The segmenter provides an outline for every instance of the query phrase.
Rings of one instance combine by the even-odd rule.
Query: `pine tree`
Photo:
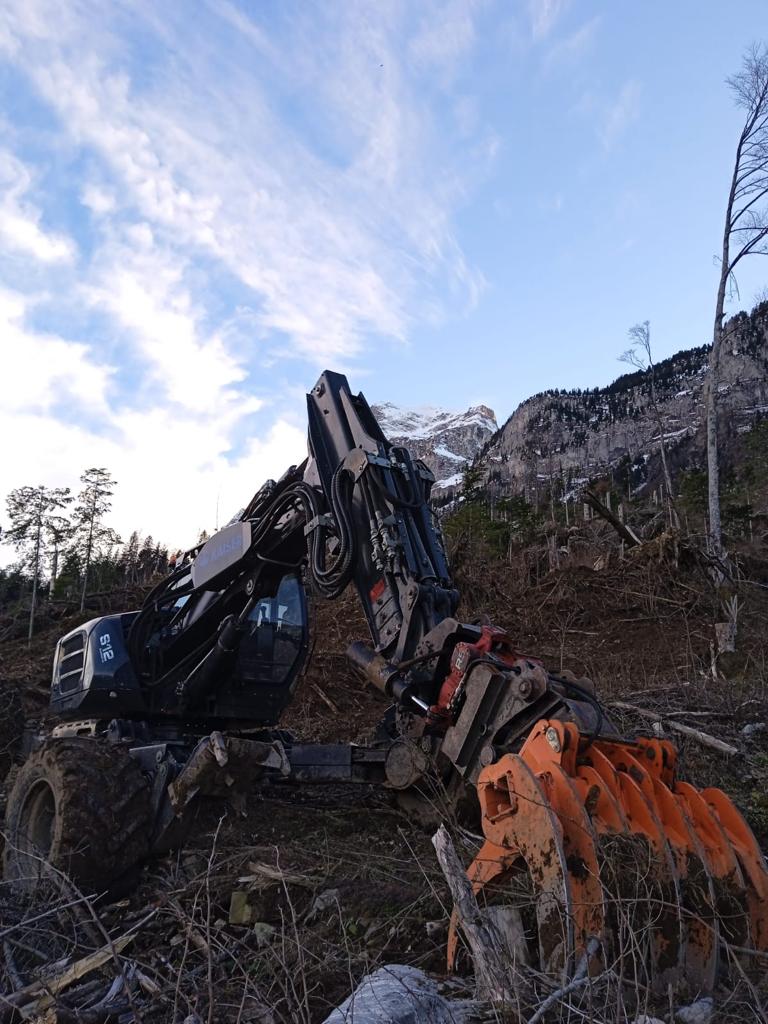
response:
[[[120,562],[126,584],[130,585],[137,583],[140,545],[140,536],[138,532],[134,530],[130,535],[128,542],[124,547]]]
[[[46,538],[52,547],[51,562],[51,571],[49,587],[49,595],[53,595],[58,573],[59,558],[62,547],[72,537],[73,531],[72,523],[65,516],[52,516],[46,527]]]
[[[154,571],[155,557],[154,551],[155,545],[152,536],[148,535],[142,543],[138,553],[138,574],[140,582],[145,583],[150,579]]]
[[[38,587],[46,541],[56,525],[66,521],[58,512],[71,501],[69,488],[49,488],[41,485],[36,487],[26,486],[11,491],[6,500],[7,513],[12,525],[5,535],[5,540],[13,544],[21,553],[32,574],[32,591],[28,635],[28,642],[32,639]]]
[[[84,610],[87,591],[89,571],[94,554],[105,544],[121,543],[115,531],[103,525],[103,518],[111,508],[111,499],[116,481],[111,478],[108,469],[102,468],[88,468],[80,478],[81,482],[84,486],[78,497],[78,503],[75,509],[74,516],[78,537],[78,543],[83,553],[83,577],[81,594],[80,611]]]

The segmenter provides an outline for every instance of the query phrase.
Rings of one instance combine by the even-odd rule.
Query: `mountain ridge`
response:
[[[481,404],[459,412],[428,405],[409,408],[385,400],[371,407],[389,441],[404,446],[427,463],[436,476],[435,496],[440,504],[457,496],[467,466],[475,466],[486,489],[497,496],[522,495],[537,502],[540,491],[553,487],[562,496],[577,493],[583,482],[625,467],[629,494],[656,487],[660,480],[658,420],[650,402],[651,371],[636,369],[621,374],[602,388],[548,389],[525,398],[500,425],[491,407]],[[750,313],[739,312],[726,323],[727,342],[722,353],[719,384],[720,428],[726,454],[732,437],[750,430],[768,411],[768,302],[761,302]],[[680,350],[653,365],[654,386],[670,466],[674,473],[702,466],[705,449],[704,406],[710,345],[703,345]]]
[[[466,466],[473,461],[482,447],[498,428],[495,412],[486,405],[472,406],[462,413],[431,406],[424,406],[408,409],[391,402],[372,404],[372,410],[385,434],[392,444],[407,447],[414,456],[424,460],[435,475],[437,489],[450,489],[459,485]]]
[[[476,460],[489,490],[501,494],[519,493],[535,498],[541,484],[558,482],[562,494],[574,484],[615,469],[623,463],[629,465],[630,487],[637,491],[657,483],[660,436],[656,417],[650,402],[651,371],[636,370],[619,376],[607,386],[589,389],[550,389],[523,400],[479,451]],[[726,444],[731,436],[748,431],[768,410],[768,302],[762,302],[748,314],[742,312],[731,318],[726,326],[727,344],[722,352],[719,383],[720,431]],[[668,456],[674,470],[699,466],[705,450],[704,407],[710,345],[681,350],[654,366],[655,390]]]

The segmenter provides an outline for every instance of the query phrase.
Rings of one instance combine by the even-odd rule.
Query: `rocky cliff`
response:
[[[423,459],[435,474],[438,488],[449,488],[459,485],[466,464],[471,461],[499,429],[494,412],[486,406],[471,407],[464,412],[452,412],[433,407],[423,407],[416,409],[404,409],[391,403],[381,403],[371,407],[385,434],[392,443],[405,446],[417,457]]]
[[[536,490],[557,482],[562,494],[577,488],[581,481],[623,465],[629,469],[631,485],[637,492],[654,484],[658,478],[658,456],[660,433],[650,400],[650,374],[638,371],[625,374],[606,387],[582,391],[547,391],[522,402],[479,454],[490,489],[499,493],[525,493],[531,498]],[[723,354],[720,376],[720,426],[724,441],[749,430],[759,418],[768,414],[768,303],[762,303],[749,314],[741,313],[728,322],[728,344]],[[655,366],[655,388],[671,467],[686,468],[701,463],[704,451],[704,390],[708,375],[708,345],[679,352]]]

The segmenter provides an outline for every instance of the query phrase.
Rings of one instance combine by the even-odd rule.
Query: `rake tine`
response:
[[[710,788],[702,791],[701,795],[717,818],[735,851],[741,867],[747,891],[752,940],[755,950],[768,951],[768,874],[762,853],[752,832],[731,800],[718,788]]]
[[[752,945],[749,913],[745,911],[747,892],[746,884],[737,856],[717,816],[698,790],[689,784],[681,781],[675,783],[674,793],[696,832],[706,855],[709,872],[715,881],[715,911],[719,921],[721,937],[731,945],[748,948]]]

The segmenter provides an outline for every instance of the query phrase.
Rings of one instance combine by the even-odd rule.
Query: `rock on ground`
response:
[[[470,1001],[449,1001],[438,993],[437,984],[422,971],[412,966],[395,964],[387,965],[364,977],[350,997],[327,1017],[323,1024],[460,1024],[468,1019],[475,1004]]]

